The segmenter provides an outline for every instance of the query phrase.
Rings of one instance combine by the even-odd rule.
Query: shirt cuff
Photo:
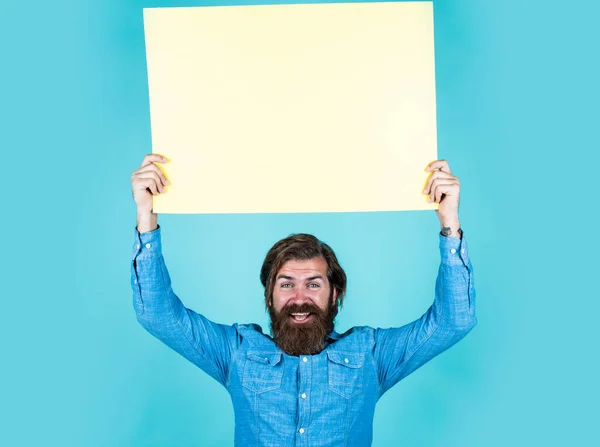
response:
[[[467,240],[463,230],[462,238],[454,237],[447,237],[439,233],[439,245],[442,264],[450,265],[461,265],[468,266],[469,262]]]
[[[160,225],[157,223],[157,228],[152,231],[141,233],[138,232],[137,225],[134,229],[134,242],[132,259],[148,259],[156,256],[160,254],[162,250],[161,233]]]

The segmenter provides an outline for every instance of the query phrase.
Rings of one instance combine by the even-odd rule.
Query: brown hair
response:
[[[272,296],[275,283],[276,274],[287,261],[292,260],[307,260],[322,256],[325,260],[327,264],[327,277],[331,288],[331,292],[330,296],[333,296],[333,290],[337,289],[337,304],[342,307],[345,293],[347,280],[346,275],[343,269],[340,265],[334,252],[327,244],[321,241],[311,234],[301,233],[297,234],[293,234],[275,243],[266,256],[261,269],[260,276],[261,283],[265,289],[264,295],[266,308]]]

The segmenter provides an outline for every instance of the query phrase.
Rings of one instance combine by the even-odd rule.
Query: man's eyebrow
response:
[[[291,276],[287,275],[279,274],[276,279],[278,280],[281,279],[294,280],[295,278]],[[323,280],[324,279],[322,275],[317,275],[310,277],[306,278],[307,281],[316,280],[314,279],[319,279]]]

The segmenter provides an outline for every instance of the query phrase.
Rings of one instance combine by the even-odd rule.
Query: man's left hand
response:
[[[429,202],[434,202],[439,203],[439,209],[436,210],[440,223],[441,227],[451,227],[454,233],[459,227],[458,211],[460,198],[460,183],[458,178],[453,175],[446,160],[435,160],[426,167],[426,172],[432,172],[422,193],[430,195]]]

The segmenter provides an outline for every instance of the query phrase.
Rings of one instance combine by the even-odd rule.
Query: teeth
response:
[[[292,318],[296,321],[303,321],[307,319],[309,315],[308,311],[307,313],[293,313],[291,314]]]

